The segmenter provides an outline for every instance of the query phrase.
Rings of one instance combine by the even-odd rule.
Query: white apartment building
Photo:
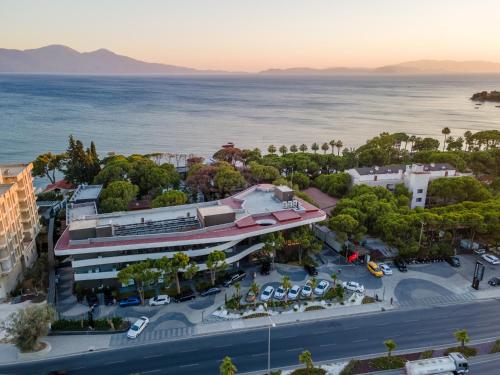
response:
[[[371,186],[382,186],[392,191],[397,184],[404,184],[412,194],[412,199],[410,205],[411,208],[420,207],[425,207],[428,186],[429,182],[437,178],[450,177],[457,177],[465,175],[460,173],[451,165],[447,163],[433,163],[429,164],[395,165],[354,168],[347,171],[351,176],[353,185],[358,185],[363,184]]]
[[[0,165],[0,299],[7,297],[9,292],[14,289],[20,280],[25,269],[33,264],[37,256],[37,252],[35,239],[39,231],[39,221],[31,171],[33,165],[13,164]]]

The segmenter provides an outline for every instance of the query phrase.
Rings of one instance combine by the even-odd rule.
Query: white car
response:
[[[143,316],[138,319],[131,327],[128,331],[127,333],[127,337],[133,339],[137,337],[145,328],[149,322],[149,320],[147,317]]]
[[[495,256],[490,254],[485,254],[481,256],[483,257],[482,258],[489,263],[495,265],[500,264],[500,260]]]
[[[379,264],[379,265],[380,270],[385,274],[383,275],[392,275],[393,273],[392,269],[386,264]]]
[[[297,285],[295,285],[289,290],[288,295],[288,299],[293,300],[294,300],[298,299],[301,287]]]
[[[284,299],[288,292],[283,286],[281,286],[277,288],[274,293],[274,299],[280,300]]]
[[[486,250],[484,248],[480,248],[479,249],[475,249],[474,248],[473,253],[477,255],[482,255],[486,253]]]
[[[271,286],[267,286],[261,294],[260,299],[260,300],[264,302],[269,301],[272,297],[274,292],[274,288]]]
[[[320,296],[324,294],[329,287],[330,285],[329,281],[323,280],[321,281],[320,281],[314,290],[314,294],[318,295]]]
[[[360,293],[364,293],[365,288],[364,287],[364,286],[358,283],[353,281],[348,281],[350,282],[343,282],[342,285],[344,289],[355,292]]]
[[[310,297],[312,294],[312,288],[309,282],[309,280],[302,288],[301,293],[300,293],[302,297]]]
[[[156,306],[165,305],[170,303],[170,297],[167,295],[159,295],[149,299],[149,305],[152,306]]]

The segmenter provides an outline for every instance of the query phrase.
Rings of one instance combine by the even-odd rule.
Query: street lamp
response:
[[[271,328],[277,327],[276,326],[276,325],[271,318],[267,307],[267,303],[264,303],[264,307],[268,315],[267,315],[270,322],[270,324],[268,327],[268,364],[267,369],[268,367],[267,375],[270,375],[271,371]]]

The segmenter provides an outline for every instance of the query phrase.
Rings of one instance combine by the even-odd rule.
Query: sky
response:
[[[372,67],[420,59],[484,60],[500,62],[500,0],[364,0],[95,0],[0,0],[0,48],[27,49],[53,44],[63,44],[82,52],[105,48],[140,60],[192,67],[202,69],[220,69],[238,71],[258,71],[270,68],[307,67],[321,68],[341,66],[360,67]]]

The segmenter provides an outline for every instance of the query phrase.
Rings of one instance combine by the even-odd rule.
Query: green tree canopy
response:
[[[187,195],[183,192],[178,190],[172,190],[165,192],[153,199],[152,204],[152,208],[163,207],[174,206],[186,204],[188,199]]]

